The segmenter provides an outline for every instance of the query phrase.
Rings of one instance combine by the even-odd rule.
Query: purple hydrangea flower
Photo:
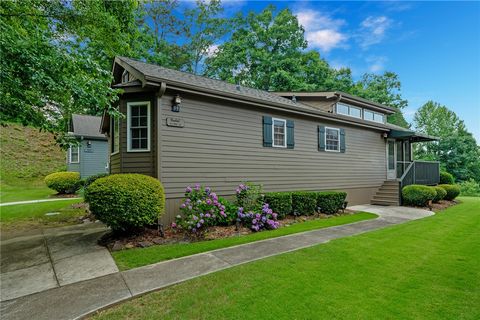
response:
[[[206,219],[207,218],[210,218],[211,217],[210,213],[209,213],[205,214]]]

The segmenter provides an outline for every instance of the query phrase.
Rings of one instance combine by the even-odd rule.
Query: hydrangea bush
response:
[[[269,207],[269,205],[265,203],[262,207],[261,213],[256,213],[252,211],[245,213],[243,207],[238,208],[238,221],[242,223],[249,228],[254,231],[259,231],[267,229],[268,230],[276,229],[279,227],[279,223],[277,220],[278,215],[272,211]]]
[[[183,214],[183,217],[179,215],[176,219],[176,222],[172,224],[172,228],[180,227],[193,233],[200,234],[209,226],[216,225],[227,219],[226,206],[219,201],[219,197],[212,191],[210,187],[204,187],[197,184],[193,187],[188,186],[185,191],[185,199],[180,208]]]
[[[241,184],[237,187],[236,192],[236,206],[243,208],[247,212],[249,211],[258,212],[261,210],[263,202],[262,199],[263,198],[262,191],[262,186],[253,184],[246,182],[248,183]]]

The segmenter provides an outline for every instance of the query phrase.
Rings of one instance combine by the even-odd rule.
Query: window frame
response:
[[[358,119],[363,119],[363,108],[355,106],[340,102],[337,102],[335,107],[336,113],[337,114],[343,115]],[[340,105],[347,108],[348,112],[348,114],[338,112],[338,106]],[[351,108],[359,110],[360,114],[360,116],[358,117],[351,114],[350,110]]]
[[[279,148],[287,148],[287,121],[286,119],[276,118],[272,117],[272,147]],[[275,142],[275,121],[278,121],[283,122],[284,132],[284,144],[282,145],[276,145]]]
[[[150,101],[136,101],[134,102],[127,102],[127,152],[150,152],[151,146],[151,105]],[[132,149],[131,146],[131,106],[141,106],[146,104],[147,108],[147,149]],[[140,126],[135,128],[141,128]]]
[[[335,152],[340,153],[341,151],[341,141],[340,128],[329,127],[325,126],[324,142],[325,146],[325,151],[328,152]],[[338,133],[337,138],[338,136],[338,141],[337,150],[332,150],[327,148],[327,131],[330,130],[328,129],[337,131]]]
[[[120,149],[120,119],[118,118],[113,117],[111,126],[112,124],[111,147],[110,152],[111,155],[115,155],[119,153]],[[115,149],[115,134],[117,135],[118,143],[117,149]],[[119,130],[115,130],[116,125],[116,123],[118,127],[117,129]]]
[[[80,163],[80,146],[72,147],[71,145],[69,148],[69,164],[76,164]],[[72,161],[72,148],[76,148],[77,150],[77,154],[78,156],[77,161]]]
[[[378,112],[368,109],[364,109],[363,116],[363,120],[378,123],[385,123],[386,115],[383,113]],[[367,112],[372,114],[372,119],[365,119],[365,113]],[[375,115],[379,115],[382,117],[382,121],[376,121],[375,119]]]

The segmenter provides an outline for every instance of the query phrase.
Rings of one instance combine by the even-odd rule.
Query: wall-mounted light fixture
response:
[[[388,138],[388,133],[384,132],[382,135],[382,136],[384,139]]]
[[[181,99],[180,95],[177,94],[174,98],[171,110],[173,112],[180,112],[180,108],[182,100]]]

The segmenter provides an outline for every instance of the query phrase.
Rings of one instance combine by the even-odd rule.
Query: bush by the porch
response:
[[[347,194],[346,192],[338,191],[326,191],[324,192],[317,192],[317,207],[320,208],[320,212],[329,214],[333,214],[337,213],[341,208],[342,210]]]
[[[433,200],[434,203],[438,203],[439,201],[444,199],[447,194],[447,193],[442,187],[438,186],[434,186],[436,192],[436,196],[435,197]]]
[[[60,194],[70,194],[74,193],[80,189],[81,185],[80,172],[56,172],[46,176],[44,180],[48,188],[52,189],[56,191]]]
[[[446,200],[454,200],[460,193],[460,188],[458,185],[448,184],[442,184],[438,186],[442,188],[446,191],[446,196],[443,198]]]
[[[419,206],[423,207],[428,205],[429,201],[433,200],[437,194],[435,188],[429,186],[421,185],[408,185],[402,189],[402,196],[404,203],[408,205]]]
[[[165,201],[164,189],[159,180],[145,175],[135,174],[116,174],[98,179],[85,189],[85,201],[89,203],[90,210],[98,219],[110,227],[115,232],[123,232],[132,231],[150,225],[154,225],[164,211]]]
[[[441,171],[440,174],[440,180],[439,184],[454,184],[454,179],[453,175],[445,171]]]
[[[93,175],[85,179],[84,180],[84,188],[86,188],[90,185],[95,181],[100,178],[101,178],[105,177],[109,175],[109,173],[98,173],[100,174]]]
[[[295,215],[310,215],[315,213],[317,205],[317,192],[300,191],[292,192],[292,201],[293,211]]]
[[[279,218],[283,218],[287,215],[292,213],[292,192],[269,192],[264,195],[264,202],[269,204],[270,208],[279,215]]]

